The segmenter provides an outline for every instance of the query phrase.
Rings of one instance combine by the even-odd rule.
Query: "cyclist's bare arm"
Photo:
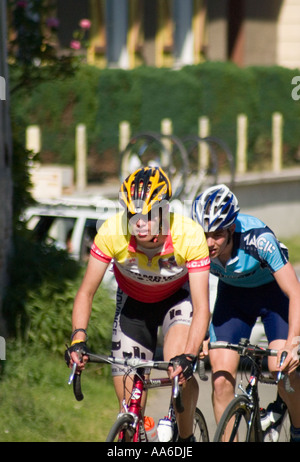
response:
[[[205,337],[208,327],[210,317],[209,302],[209,270],[206,271],[189,273],[190,290],[192,299],[193,309],[193,313],[192,322],[189,330],[188,339],[183,349],[183,354],[190,354],[196,356],[198,355],[201,345]],[[181,372],[179,368],[170,376],[173,377]],[[180,377],[180,384],[184,381],[182,374]]]
[[[297,340],[299,344],[300,328],[300,284],[293,267],[289,261],[285,266],[273,274],[280,288],[289,298],[289,328],[288,337],[284,349],[289,353],[288,356],[283,364],[281,369],[287,368],[289,372],[291,372],[296,369],[299,364],[298,356],[292,354],[295,350],[296,352]],[[277,367],[279,367],[279,360],[282,350],[278,352]]]
[[[189,273],[189,278],[191,295],[193,307],[193,316],[189,334],[188,341],[185,347],[185,353],[190,353],[196,355],[198,355],[201,346],[206,334],[210,317],[209,302],[209,270],[206,271]]]
[[[72,316],[72,329],[73,333],[77,329],[87,329],[91,312],[93,299],[107,269],[108,264],[96,259],[92,256],[90,256],[86,272],[75,298]],[[70,365],[72,368],[73,362],[76,362],[79,370],[83,370],[85,363],[85,358],[79,359],[77,353],[73,352],[71,354],[71,361]],[[79,331],[73,336],[73,341],[85,341],[85,334],[83,331]]]

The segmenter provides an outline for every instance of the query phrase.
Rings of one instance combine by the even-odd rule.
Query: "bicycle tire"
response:
[[[231,442],[235,441],[242,442],[248,442],[252,441],[256,438],[249,435],[248,426],[251,417],[250,400],[245,396],[241,395],[236,397],[229,403],[224,412],[220,420],[215,433],[213,442]],[[226,435],[226,440],[224,440],[224,435],[226,431],[230,434],[230,436]],[[235,418],[233,426],[232,425],[231,418]],[[229,425],[233,427],[230,429]]]
[[[132,442],[135,430],[132,426],[134,419],[132,415],[127,413],[124,413],[115,421],[110,430],[106,439],[106,442]],[[120,436],[120,434],[122,431],[124,435]]]
[[[195,442],[209,442],[209,434],[208,429],[205,418],[202,412],[197,408],[195,410],[193,426],[193,434],[195,438]],[[176,443],[178,436],[178,430],[177,423],[175,423],[174,430],[173,438],[172,441]]]
[[[203,414],[200,410],[200,409],[196,408],[194,416],[194,427],[193,431],[195,439],[195,442],[209,442],[209,434],[208,429],[205,418]]]

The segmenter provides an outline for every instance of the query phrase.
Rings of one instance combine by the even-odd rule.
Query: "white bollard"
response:
[[[247,167],[247,156],[248,134],[248,120],[246,114],[239,114],[237,120],[237,173],[242,174],[246,173]]]
[[[76,139],[75,143],[76,147],[75,146],[76,158],[76,186],[77,190],[81,192],[85,190],[87,182],[86,178],[87,174],[86,165],[87,147],[86,132],[86,126],[83,124],[78,124],[76,127]]]
[[[272,168],[273,172],[280,172],[282,169],[282,142],[283,122],[283,118],[281,113],[275,112],[272,117]]]
[[[131,135],[131,131],[129,122],[125,121],[122,121],[119,125],[119,150],[121,153],[125,149],[128,144],[130,140]]]
[[[28,151],[32,151],[34,155],[40,152],[41,150],[41,134],[40,127],[37,125],[31,125],[27,127],[26,132],[26,141],[25,139],[26,144],[26,148]]]
[[[171,120],[166,118],[161,121],[161,132],[162,134],[167,136],[172,135],[173,128]],[[170,163],[169,155],[165,153],[162,153],[161,160],[161,164],[162,168],[165,168],[169,167],[169,161]],[[162,140],[162,142],[166,149],[169,154],[171,155],[172,151],[172,142],[170,139],[166,138]]]
[[[199,171],[205,170],[208,168],[209,164],[209,148],[207,143],[205,142],[199,142],[198,159],[198,167]],[[209,136],[210,132],[210,127],[209,120],[206,116],[202,116],[201,118],[200,116],[198,123],[199,137],[201,138],[205,138]]]

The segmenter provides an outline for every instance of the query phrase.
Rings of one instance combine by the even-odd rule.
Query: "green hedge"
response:
[[[173,121],[174,134],[180,137],[192,134],[197,134],[198,118],[203,115],[208,116],[211,122],[211,134],[224,140],[229,145],[234,155],[236,146],[236,118],[239,113],[247,113],[249,120],[249,157],[251,167],[257,165],[271,155],[271,118],[273,112],[278,111],[284,115],[284,161],[286,165],[294,164],[297,160],[297,152],[299,145],[300,102],[294,101],[291,96],[292,87],[291,82],[293,77],[300,74],[300,70],[293,70],[280,67],[256,67],[240,68],[231,63],[209,62],[194,66],[188,66],[176,71],[165,69],[142,67],[128,71],[116,69],[101,70],[91,66],[83,65],[74,77],[39,85],[32,93],[22,96],[22,105],[17,94],[12,96],[12,108],[18,120],[22,122],[25,136],[25,127],[30,124],[39,124],[42,130],[43,146],[41,160],[70,164],[74,164],[74,150],[75,128],[77,123],[87,124],[89,151],[89,176],[93,179],[93,172],[104,172],[117,173],[118,163],[119,123],[123,120],[130,121],[132,134],[147,130],[159,131],[162,118],[169,118]]]
[[[280,67],[256,67],[251,69],[255,76],[257,99],[258,102],[255,122],[257,135],[253,142],[253,149],[257,156],[266,157],[270,152],[271,119],[274,112],[278,112],[282,114],[284,119],[284,163],[286,167],[294,164],[300,160],[298,151],[300,146],[299,126],[300,120],[300,102],[293,100],[291,94],[293,87],[291,83],[292,79],[295,75],[300,75],[299,69],[288,69]]]
[[[84,274],[85,268],[70,258],[66,252],[58,251],[55,247],[35,242],[23,232],[15,233],[14,244],[14,251],[10,263],[10,284],[7,289],[4,301],[4,313],[9,331],[9,337],[26,346],[35,346],[44,350],[62,353],[64,352],[66,343],[70,344],[71,324],[71,318],[74,299]],[[88,330],[90,348],[99,352],[110,352],[111,344],[111,333],[115,309],[115,304],[103,287],[100,288],[94,298],[92,314]]]

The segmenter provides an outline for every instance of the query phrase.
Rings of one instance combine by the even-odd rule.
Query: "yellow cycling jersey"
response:
[[[91,250],[91,256],[109,264],[113,259],[113,268],[117,283],[124,292],[137,300],[148,303],[163,300],[175,293],[188,279],[188,272],[208,270],[210,266],[209,254],[204,232],[201,226],[189,218],[175,213],[169,213],[169,222],[166,240],[163,245],[154,256],[148,257],[137,245],[135,237],[131,235],[128,229],[128,222],[125,214],[122,212],[105,220],[94,240]]]

